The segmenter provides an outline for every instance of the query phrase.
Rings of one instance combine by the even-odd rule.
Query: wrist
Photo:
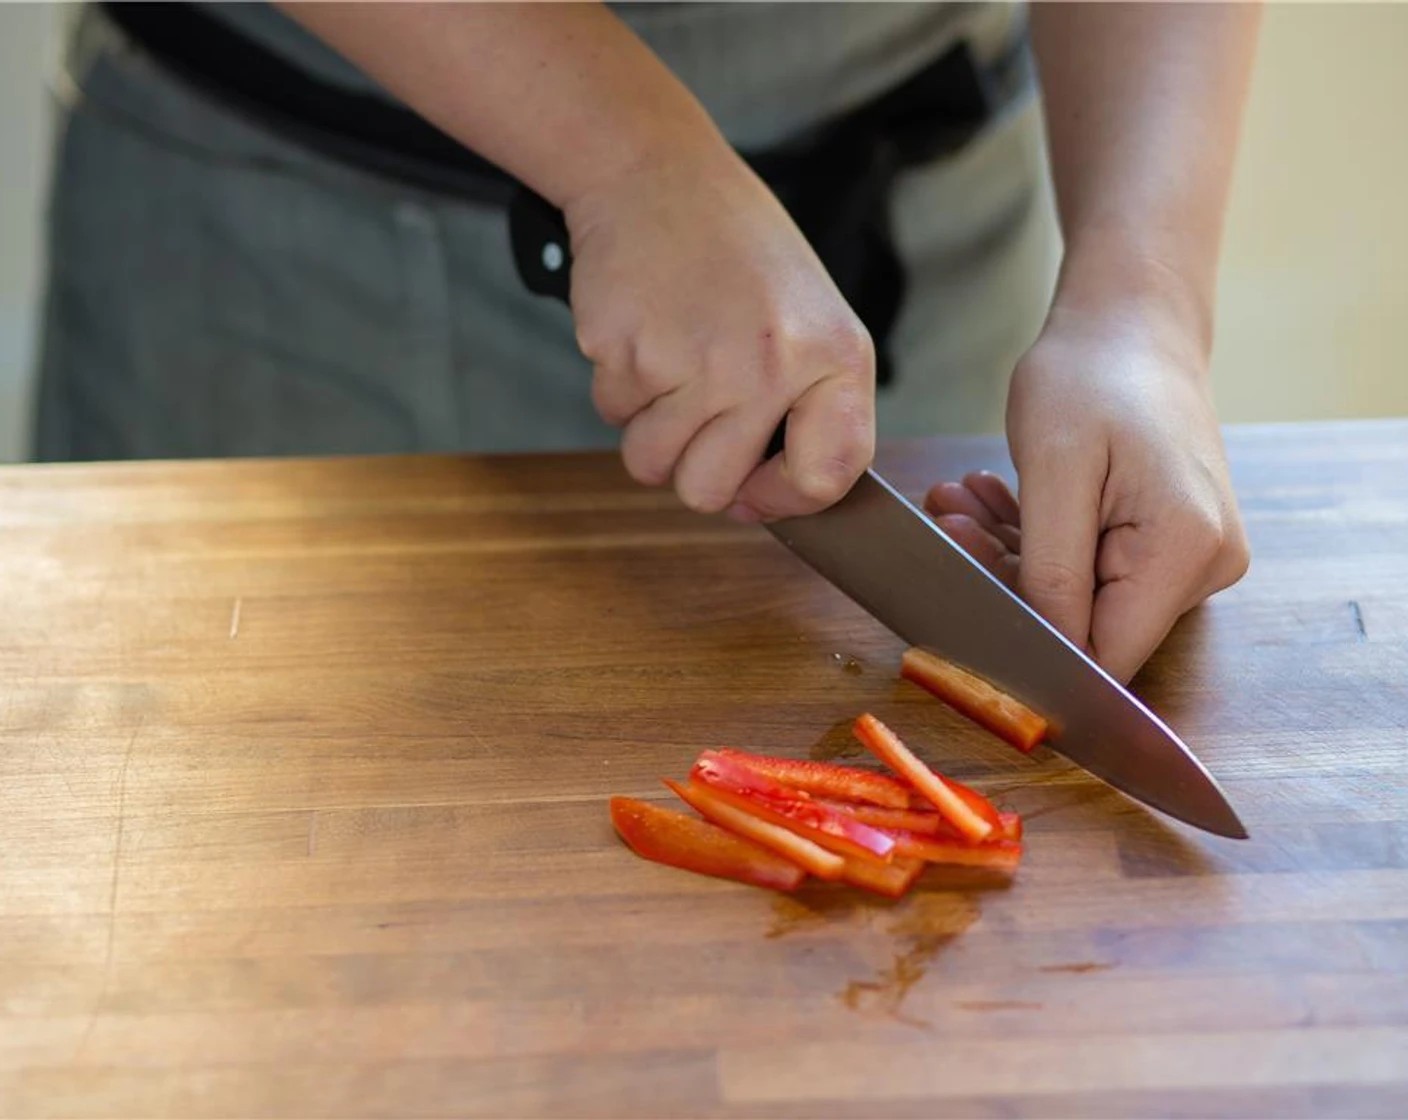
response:
[[[612,159],[592,161],[578,168],[569,168],[557,200],[573,233],[593,223],[598,216],[617,208],[620,201],[640,198],[642,191],[657,193],[684,190],[702,183],[722,183],[735,172],[748,170],[701,107],[697,111],[626,123],[618,130],[619,142],[612,145]]]
[[[1116,316],[1178,341],[1181,349],[1189,349],[1199,369],[1206,371],[1213,343],[1215,287],[1212,267],[1172,245],[1159,245],[1122,230],[1072,237],[1063,258],[1052,307],[1053,317],[1066,314]]]

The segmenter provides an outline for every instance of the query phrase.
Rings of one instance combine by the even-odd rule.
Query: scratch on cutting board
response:
[[[81,1058],[108,997],[113,962],[119,881],[125,820],[125,804],[129,771],[134,749],[144,721],[140,718],[130,738],[122,761],[118,777],[117,819],[115,828],[113,856],[108,905],[108,920],[102,979],[94,1006],[73,1056],[75,1063]]]
[[[242,604],[242,597],[237,597],[234,601],[232,609],[229,631],[229,638],[232,640],[237,637],[239,629]]]
[[[1359,642],[1367,641],[1367,633],[1364,621],[1362,609],[1360,603],[1356,600],[1350,600],[1348,604],[1357,633]]]
[[[1115,966],[1109,963],[1090,961],[1048,965],[1039,967],[1039,971],[1050,973],[1086,974],[1111,969]]]

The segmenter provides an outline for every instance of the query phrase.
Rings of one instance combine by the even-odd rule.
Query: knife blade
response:
[[[1244,839],[1249,835],[1213,776],[1165,723],[1005,586],[878,474],[868,469],[843,499],[819,513],[769,523],[769,531],[798,557],[910,645],[925,647],[982,677],[1044,716],[1051,724],[1046,745],[1120,791],[1183,822],[1221,836]],[[519,276],[530,291],[570,302],[571,243],[561,213],[526,187],[517,192],[509,210],[510,239]],[[769,457],[782,447],[782,426],[767,450]]]
[[[908,644],[927,648],[984,678],[1044,716],[1050,723],[1048,746],[1117,789],[1173,817],[1217,835],[1245,839],[1247,831],[1212,775],[1166,724],[1010,590],[873,470],[865,472],[843,500],[818,513],[771,523],[768,528],[779,541]]]

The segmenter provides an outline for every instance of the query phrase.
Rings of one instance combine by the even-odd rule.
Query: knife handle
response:
[[[570,307],[572,257],[569,233],[562,213],[550,203],[525,186],[519,186],[509,204],[509,234],[515,264],[522,283],[534,294],[554,298]],[[786,421],[785,416],[775,430],[764,454],[765,460],[781,453],[785,445]]]

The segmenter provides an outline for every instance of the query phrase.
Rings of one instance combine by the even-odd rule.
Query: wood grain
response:
[[[1136,684],[1222,779],[1254,837],[1241,844],[1200,835],[1147,812],[1048,752],[1026,761],[895,678],[900,643],[760,532],[690,515],[665,495],[634,489],[608,457],[405,458],[0,468],[0,1022],[0,1116],[1404,1116],[1408,1102],[1408,422],[1236,428],[1228,439],[1256,556],[1249,579],[1184,620]],[[941,872],[898,906],[818,887],[786,899],[636,861],[611,835],[603,799],[615,792],[665,799],[658,777],[683,772],[699,748],[729,743],[803,757],[845,748],[839,726],[865,708],[896,724],[930,760],[1029,815],[1029,858],[1012,886]],[[954,439],[889,449],[881,466],[907,492],[976,467],[1009,468],[997,443]]]

